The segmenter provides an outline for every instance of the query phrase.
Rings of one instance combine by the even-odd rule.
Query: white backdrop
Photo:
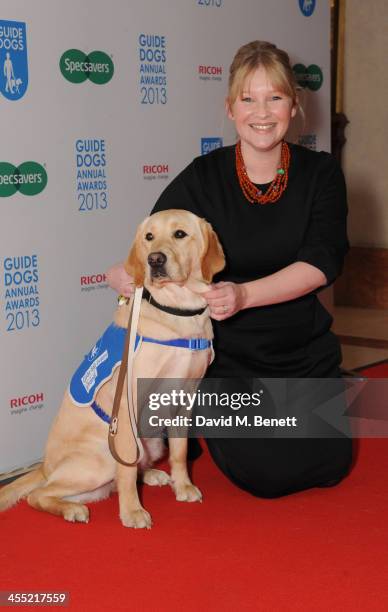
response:
[[[31,464],[41,458],[45,439],[72,372],[109,322],[117,299],[102,276],[110,265],[125,258],[138,223],[147,215],[165,185],[193,158],[209,147],[236,142],[233,127],[223,115],[229,65],[238,46],[255,39],[268,40],[287,50],[297,73],[305,75],[301,95],[306,113],[305,124],[296,124],[290,139],[327,151],[330,145],[329,0],[119,0],[66,0],[2,0],[0,19],[0,215],[1,310],[0,473]],[[91,67],[93,81],[73,82],[85,78],[85,62]],[[147,84],[141,83],[141,77],[150,79]]]

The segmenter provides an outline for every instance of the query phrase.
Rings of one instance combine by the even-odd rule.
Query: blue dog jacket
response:
[[[69,390],[70,397],[77,406],[89,406],[94,400],[97,392],[102,385],[112,377],[115,369],[121,363],[125,340],[127,330],[112,323],[105,331],[84,359],[74,374],[71,380]]]
[[[69,393],[72,400],[78,406],[92,406],[99,388],[112,377],[117,366],[121,364],[127,330],[112,323],[105,331],[84,359],[72,377],[69,388]],[[206,350],[212,346],[212,341],[203,338],[160,340],[143,336],[136,334],[135,352],[141,342],[149,342],[169,346],[184,348],[194,351]]]

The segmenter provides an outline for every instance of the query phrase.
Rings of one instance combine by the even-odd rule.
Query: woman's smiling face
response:
[[[228,117],[234,121],[236,130],[240,138],[243,152],[253,151],[260,152],[269,151],[280,145],[288,129],[291,118],[295,116],[297,108],[292,99],[287,95],[273,86],[264,67],[260,66],[246,80],[241,93],[233,103],[228,105]]]

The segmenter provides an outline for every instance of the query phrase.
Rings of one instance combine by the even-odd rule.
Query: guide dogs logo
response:
[[[22,22],[0,20],[0,91],[6,98],[13,101],[21,98],[25,93],[27,89],[28,83],[27,41],[26,40],[26,24]]]
[[[301,11],[304,15],[308,17],[311,16],[314,11],[316,3],[316,0],[299,0],[299,6]]]
[[[3,279],[5,291],[4,311],[7,324],[6,331],[11,332],[35,328],[40,325],[39,267],[37,254],[4,257],[3,265]]]
[[[88,79],[95,84],[105,84],[110,81],[113,76],[114,70],[114,65],[110,57],[105,53],[101,51],[91,51],[88,55],[77,49],[71,49],[64,52],[60,59],[60,69],[63,76],[69,81],[73,83],[82,83]]]
[[[7,162],[0,162],[0,197],[7,197],[13,195],[18,191],[25,195],[31,196],[36,195],[43,191],[47,184],[47,174],[45,168],[38,163],[31,161],[27,161],[17,167]]]
[[[201,138],[201,154],[204,155],[209,153],[214,150],[223,146],[223,139],[219,137],[203,137],[205,138]]]
[[[313,91],[317,91],[321,86],[323,82],[323,75],[322,71],[318,65],[312,64],[307,67],[302,64],[297,64],[292,67],[297,81],[300,86],[304,88],[307,88]]]

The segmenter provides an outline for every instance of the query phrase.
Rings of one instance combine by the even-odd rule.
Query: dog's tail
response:
[[[11,483],[5,486],[0,489],[0,512],[16,504],[21,499],[27,496],[32,491],[46,482],[42,469],[42,465],[36,469],[18,478]]]

